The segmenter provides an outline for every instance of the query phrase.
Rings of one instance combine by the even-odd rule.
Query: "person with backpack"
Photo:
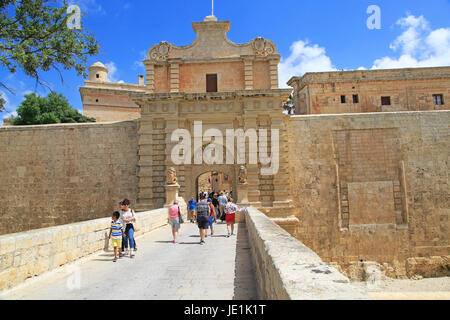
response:
[[[199,230],[200,236],[200,245],[205,245],[206,243],[204,239],[207,232],[209,228],[209,218],[211,211],[211,207],[209,206],[211,205],[206,202],[206,198],[203,193],[200,197],[200,201],[196,204],[196,219]]]
[[[129,252],[130,258],[134,258],[135,252],[136,250],[134,236],[134,224],[132,224],[136,222],[136,216],[133,209],[129,208],[131,202],[127,199],[125,199],[119,203],[121,207],[120,214],[120,219],[125,227],[124,238],[122,242],[122,251],[123,253],[125,248],[128,254]],[[128,250],[128,246],[130,246],[130,250]]]

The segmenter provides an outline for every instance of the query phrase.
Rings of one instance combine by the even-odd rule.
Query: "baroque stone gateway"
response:
[[[311,73],[289,80],[290,89],[279,89],[278,84],[278,65],[281,58],[273,41],[260,37],[243,44],[232,43],[227,36],[231,22],[208,17],[205,21],[192,23],[197,38],[185,47],[163,41],[151,47],[144,62],[146,73],[138,76],[138,84],[111,83],[107,81],[108,69],[100,62],[91,65],[89,78],[80,89],[85,115],[96,118],[99,123],[0,128],[0,193],[4,202],[0,209],[2,234],[76,222],[108,216],[117,206],[117,200],[126,196],[141,211],[163,208],[172,198],[187,201],[197,192],[198,178],[206,173],[208,177],[225,177],[237,202],[258,209],[315,252],[326,262],[334,265],[349,277],[366,280],[374,269],[392,277],[435,276],[450,275],[450,219],[448,178],[450,67],[389,70]],[[227,130],[267,131],[267,139],[258,141],[258,149],[252,153],[250,137],[241,145],[235,143],[230,151],[227,142],[215,147],[234,157],[234,161],[222,163],[196,163],[195,155],[208,149],[215,141],[204,139],[210,129],[225,137]],[[178,141],[171,141],[172,132],[179,129],[187,130],[193,138],[204,137],[192,150],[190,164],[172,162],[171,154]],[[249,161],[262,148],[278,160],[278,173],[270,175],[261,174],[267,163]],[[296,115],[285,115],[282,106],[293,90]],[[246,152],[245,163],[239,163],[237,157],[244,148]],[[202,121],[201,132],[194,132],[195,121]],[[2,266],[12,261],[10,256],[2,256]],[[124,157],[117,157],[118,149]]]

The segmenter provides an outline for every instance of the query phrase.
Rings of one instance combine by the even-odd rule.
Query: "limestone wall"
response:
[[[427,112],[412,112],[341,115],[295,116],[290,119],[289,125],[291,188],[297,210],[296,215],[300,221],[297,238],[317,253],[324,261],[337,263],[348,275],[357,277],[359,262],[376,261],[387,275],[400,277],[411,276],[417,273],[423,276],[435,276],[437,270],[441,270],[440,275],[449,274],[449,269],[450,238],[448,162],[450,146],[449,131],[450,111],[431,111]],[[431,261],[428,267],[426,262],[413,260],[417,257],[422,257]],[[437,265],[433,262],[443,262]]]
[[[419,111],[448,110],[450,105],[445,100],[450,98],[450,67],[437,67],[433,68],[414,68],[382,70],[366,70],[308,73],[301,77],[293,77],[288,84],[294,87],[294,100],[296,107],[296,114],[332,114],[378,112]],[[433,95],[442,95],[443,105],[435,105]],[[386,102],[382,103],[382,97],[389,97],[390,103]],[[358,95],[358,101],[353,101],[353,95]],[[341,100],[341,96],[345,96],[345,101]]]
[[[100,219],[19,233],[0,236],[0,291],[11,288],[21,283],[28,278],[34,277],[103,249],[107,251],[111,244],[108,239],[111,217]],[[167,224],[168,209],[159,209],[153,211],[138,213],[135,227],[137,237]]]
[[[128,122],[15,127],[0,127],[0,199],[2,203],[0,207],[0,234],[4,234],[89,220],[102,217],[109,217],[112,212],[118,208],[118,202],[126,197],[135,205],[137,192],[137,121]]]
[[[265,300],[327,300],[368,299],[367,295],[362,291],[352,286],[347,278],[341,274],[334,268],[322,261],[319,256],[293,237],[265,215],[254,208],[248,208],[248,213],[245,218],[246,225],[249,235],[249,242],[254,262],[257,282],[258,298]]]

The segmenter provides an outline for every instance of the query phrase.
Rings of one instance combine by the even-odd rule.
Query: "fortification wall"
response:
[[[135,205],[137,194],[137,121],[126,121],[128,122],[14,127],[0,127],[0,197],[2,204],[0,208],[0,235],[106,217],[118,208],[118,202],[126,197]]]
[[[324,261],[337,263],[348,276],[360,279],[361,263],[372,261],[379,263],[381,269],[389,276],[404,277],[416,274],[426,276],[449,275],[450,236],[448,166],[450,144],[449,133],[450,111],[431,111],[427,112],[414,112],[305,116],[293,116],[289,122],[291,189],[297,209],[296,215],[300,222],[297,234],[298,239],[318,254]]]
[[[331,266],[323,262],[319,256],[289,234],[264,214],[254,208],[248,208],[248,212],[245,216],[245,221],[248,232],[250,245],[256,273],[258,297],[264,300],[344,300],[369,299],[368,295],[363,291],[351,285],[348,279]]]

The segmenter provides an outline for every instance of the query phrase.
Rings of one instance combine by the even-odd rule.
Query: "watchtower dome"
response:
[[[89,79],[90,81],[101,82],[107,82],[108,80],[107,81],[108,70],[105,65],[100,62],[96,62],[88,69],[89,71]]]

